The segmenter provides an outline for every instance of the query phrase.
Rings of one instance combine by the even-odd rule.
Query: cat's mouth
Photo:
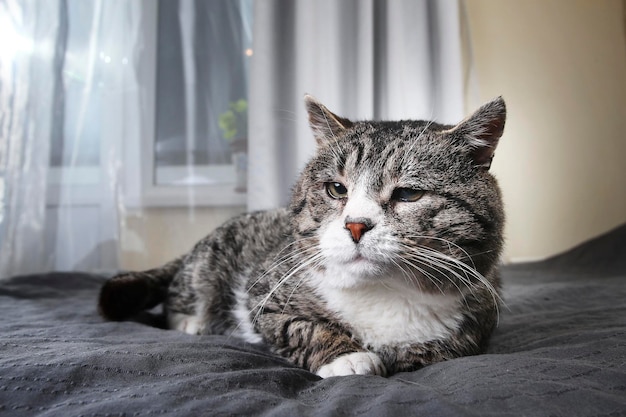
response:
[[[348,262],[353,263],[367,263],[371,262],[370,260],[366,258],[362,255],[361,254],[357,254],[353,259]]]
[[[377,268],[387,265],[391,254],[384,248],[378,247],[374,249],[366,246],[362,246],[360,247],[356,247],[351,251],[348,252],[344,258],[344,263],[352,265],[370,265]]]
[[[381,265],[381,261],[366,255],[357,252],[353,257],[346,262],[347,265],[353,266],[364,267],[368,267],[378,269]]]

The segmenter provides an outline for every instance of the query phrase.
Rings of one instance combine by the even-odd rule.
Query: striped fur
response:
[[[358,373],[386,375],[416,369],[433,362],[483,352],[497,319],[499,299],[498,260],[501,252],[504,217],[498,185],[488,169],[504,126],[506,110],[501,97],[489,103],[454,127],[425,121],[378,122],[371,121],[355,122],[336,116],[310,96],[305,98],[311,126],[319,148],[298,179],[288,208],[248,214],[233,219],[198,243],[189,254],[153,271],[125,273],[111,279],[102,287],[99,306],[102,316],[119,321],[162,302],[171,327],[192,333],[213,334],[232,334],[253,343],[262,341],[292,363],[325,377]]]

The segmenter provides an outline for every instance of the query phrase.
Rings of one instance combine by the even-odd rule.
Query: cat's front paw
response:
[[[332,376],[341,376],[358,374],[359,375],[377,375],[386,376],[386,369],[380,358],[376,354],[369,352],[357,352],[353,353],[347,354],[338,357],[331,362],[319,368],[316,374],[324,379]]]

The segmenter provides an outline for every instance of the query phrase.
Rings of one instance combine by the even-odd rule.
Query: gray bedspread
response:
[[[294,367],[263,349],[228,337],[192,336],[151,326],[158,323],[158,318],[148,315],[135,322],[112,323],[101,320],[95,310],[97,291],[104,277],[91,274],[61,273],[16,277],[0,282],[0,415],[56,415],[60,416],[245,415],[300,416],[304,415],[455,416],[626,416],[626,226],[545,262],[506,266],[502,272],[507,303],[487,354],[435,364],[415,372],[398,374],[389,378],[358,376],[321,379],[306,371]]]

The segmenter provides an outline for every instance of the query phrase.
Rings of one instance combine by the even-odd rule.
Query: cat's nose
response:
[[[363,234],[373,228],[372,222],[368,219],[360,219],[356,220],[346,219],[345,228],[350,231],[352,238],[355,243],[359,242]]]

